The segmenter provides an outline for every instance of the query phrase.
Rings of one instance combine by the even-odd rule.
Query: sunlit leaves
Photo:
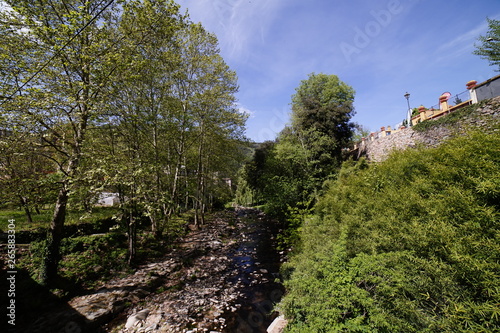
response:
[[[491,19],[487,19],[489,30],[485,36],[481,36],[477,39],[482,43],[478,47],[476,44],[476,49],[473,53],[480,56],[484,59],[488,60],[491,66],[497,67],[497,71],[500,71],[500,20]]]
[[[492,332],[499,327],[500,275],[500,234],[497,179],[500,172],[499,135],[471,131],[467,136],[452,140],[435,149],[423,149],[395,154],[383,163],[367,167],[366,163],[346,163],[335,181],[330,182],[329,188],[317,205],[317,216],[303,224],[303,252],[292,260],[287,269],[294,272],[288,282],[289,294],[282,305],[293,320],[289,332],[319,331],[420,332]]]

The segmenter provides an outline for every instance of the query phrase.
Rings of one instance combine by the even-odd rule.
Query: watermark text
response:
[[[16,266],[16,228],[14,219],[10,219],[8,222],[8,228],[7,235],[8,233],[7,250],[7,297],[8,301],[7,310],[7,322],[12,329],[16,323],[16,277],[17,273]]]

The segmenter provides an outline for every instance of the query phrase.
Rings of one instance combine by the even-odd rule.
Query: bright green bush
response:
[[[471,132],[466,136],[454,139],[437,148],[413,150],[396,153],[383,163],[368,166],[364,161],[344,164],[337,180],[332,182],[317,205],[315,217],[305,222],[302,231],[302,252],[294,257],[283,269],[287,280],[286,285],[289,292],[281,304],[287,315],[292,319],[287,332],[500,332],[500,327],[500,135]]]

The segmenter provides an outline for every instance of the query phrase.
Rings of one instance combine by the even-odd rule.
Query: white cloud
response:
[[[488,26],[487,22],[484,22],[470,30],[465,32],[446,43],[441,46],[438,50],[438,52],[448,52],[451,50],[467,48],[470,48],[473,44],[472,42],[477,39],[480,35],[486,33]]]
[[[254,111],[251,110],[245,106],[240,103],[236,103],[235,106],[239,113],[244,114],[242,115],[246,115],[250,118],[253,118],[255,114]]]

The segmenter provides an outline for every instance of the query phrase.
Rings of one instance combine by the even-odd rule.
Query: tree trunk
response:
[[[200,197],[200,221],[203,226],[205,223],[206,202],[205,193],[205,183],[203,175],[201,178],[200,191],[201,196]]]
[[[160,239],[162,234],[162,232],[160,229],[159,224],[154,211],[148,211],[151,224],[151,231],[155,238],[156,239]]]
[[[44,262],[42,270],[42,284],[49,286],[56,286],[57,271],[60,258],[60,245],[63,235],[68,199],[68,185],[70,181],[74,176],[78,167],[81,155],[81,148],[80,146],[83,141],[88,119],[87,112],[85,112],[79,124],[73,149],[73,157],[69,162],[65,174],[65,179],[62,183],[57,199],[48,235],[46,253],[44,258]]]
[[[198,149],[198,156],[197,179],[196,200],[197,202],[196,207],[195,213],[196,211],[196,219],[202,226],[204,223],[204,172],[203,157],[204,149],[203,122],[201,125],[201,130],[202,134],[200,139],[200,143]],[[199,214],[198,212],[199,209]]]
[[[31,224],[32,223],[33,223],[31,212],[29,208],[28,201],[26,198],[21,195],[19,196],[21,204],[26,214],[27,218],[27,222]]]
[[[130,211],[128,225],[128,263],[130,266],[134,263],[136,256],[136,229],[135,218],[133,210],[131,209]]]
[[[63,237],[63,231],[65,220],[68,197],[67,187],[64,184],[59,192],[54,211],[54,214],[50,226],[47,242],[47,247],[44,259],[44,263],[42,269],[42,284],[46,286],[54,286],[57,276],[58,265],[60,258],[60,244]]]

